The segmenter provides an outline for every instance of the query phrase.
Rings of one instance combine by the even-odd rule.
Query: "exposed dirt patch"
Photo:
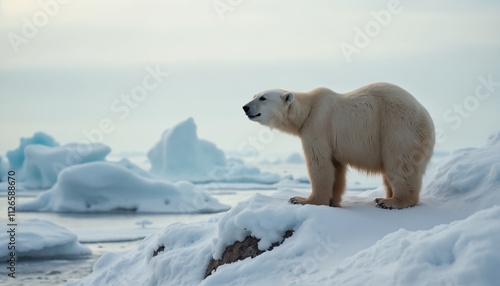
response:
[[[205,278],[211,275],[219,266],[224,264],[231,263],[251,257],[255,257],[267,251],[271,251],[275,247],[279,246],[283,243],[285,239],[291,237],[293,234],[293,230],[289,230],[285,232],[282,241],[273,243],[269,249],[263,251],[258,249],[258,243],[260,240],[253,236],[248,236],[242,241],[238,241],[231,245],[226,248],[223,254],[221,259],[211,259],[205,273]]]

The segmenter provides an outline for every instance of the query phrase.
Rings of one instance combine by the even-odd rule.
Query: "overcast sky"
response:
[[[500,3],[496,1],[277,1],[270,0],[234,1],[86,0],[38,1],[0,0],[0,155],[16,147],[20,137],[28,137],[37,131],[47,132],[61,143],[84,141],[100,127],[108,132],[101,137],[115,151],[147,151],[159,138],[163,130],[188,117],[193,117],[198,125],[199,135],[226,150],[241,150],[255,143],[262,154],[300,151],[299,139],[275,133],[273,140],[266,140],[266,129],[247,119],[240,108],[257,92],[272,88],[305,91],[324,86],[339,92],[346,92],[376,81],[392,82],[408,90],[429,109],[439,133],[438,151],[480,145],[491,132],[500,129],[500,85],[500,45]],[[146,90],[136,101],[125,100],[129,94]]]

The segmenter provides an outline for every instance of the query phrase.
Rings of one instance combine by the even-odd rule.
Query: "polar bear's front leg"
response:
[[[307,148],[304,146],[305,155],[307,162],[308,170],[312,188],[312,192],[308,198],[298,197],[294,197],[290,199],[290,203],[295,204],[302,204],[325,205],[329,205],[332,198],[332,188],[334,184],[334,178],[335,168],[330,156],[323,154],[312,148]]]

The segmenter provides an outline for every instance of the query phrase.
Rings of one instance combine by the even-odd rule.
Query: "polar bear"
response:
[[[296,204],[326,205],[339,207],[346,182],[345,178],[347,165],[365,171],[369,174],[382,174],[387,197],[375,199],[376,206],[385,209],[400,209],[414,206],[418,203],[423,174],[433,152],[435,138],[433,121],[425,108],[409,93],[400,87],[389,83],[375,83],[344,94],[337,93],[327,88],[318,88],[308,92],[292,92],[279,89],[265,91],[255,95],[253,100],[242,107],[250,120],[300,137],[306,160],[312,188],[312,192],[308,198],[292,197],[289,202]]]

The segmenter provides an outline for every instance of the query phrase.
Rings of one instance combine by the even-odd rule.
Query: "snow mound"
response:
[[[24,151],[27,146],[32,145],[41,145],[51,147],[55,147],[60,145],[51,136],[45,133],[41,132],[37,132],[30,138],[20,138],[20,144],[18,148],[14,150],[8,151],[6,155],[8,159],[11,168],[17,171],[22,167],[25,159],[25,153]]]
[[[477,148],[467,148],[456,150],[436,164],[430,167],[424,178],[424,185],[421,196],[423,198],[430,196],[442,202],[446,202],[456,208],[470,208],[476,210],[483,209],[491,205],[491,201],[500,202],[500,131],[490,136],[488,142],[485,146]]]
[[[299,153],[293,153],[289,155],[285,161],[288,164],[304,164],[305,162],[305,160],[303,156]]]
[[[49,259],[61,256],[66,256],[87,255],[91,254],[91,250],[85,246],[81,245],[77,240],[77,236],[66,228],[49,221],[38,219],[31,219],[18,223],[16,229],[16,237],[15,248],[16,258],[24,257]],[[7,247],[10,240],[10,232],[11,227],[2,223],[0,235],[0,243],[6,247],[0,248],[0,258],[2,261],[11,254]]]
[[[294,230],[305,218],[304,216],[294,212],[292,205],[284,205],[280,207],[276,207],[276,205],[266,203],[270,197],[259,194],[257,194],[251,199],[240,203],[232,209],[218,221],[217,230],[217,239],[214,240],[213,249],[214,259],[220,259],[226,247],[232,244],[236,241],[243,241],[247,236],[251,235],[261,239],[258,244],[259,250],[266,250],[275,242],[280,241],[287,230]]]
[[[42,193],[34,200],[19,204],[19,211],[83,212],[103,212],[122,211],[145,212],[180,213],[219,212],[230,208],[220,203],[207,192],[199,190],[189,182],[180,182],[173,184],[144,177],[120,163],[104,162],[92,162],[66,168],[61,172],[55,185],[49,190]]]
[[[270,196],[258,195],[240,203],[228,212],[214,216],[208,221],[189,224],[173,224],[159,232],[147,237],[138,248],[124,252],[106,254],[95,264],[93,274],[71,285],[119,285],[124,276],[129,284],[146,285],[332,285],[327,282],[308,284],[309,280],[318,275],[331,275],[331,267],[341,264],[343,260],[372,245],[389,233],[395,232],[402,228],[417,230],[429,229],[438,224],[451,222],[458,217],[462,219],[465,214],[455,214],[426,206],[399,211],[397,215],[393,212],[375,208],[372,198],[347,197],[343,208],[333,208],[325,206],[296,206],[287,203],[288,198],[295,195],[305,195],[289,189],[284,189]],[[210,258],[219,258],[226,247],[251,235],[260,239],[258,246],[260,250],[265,250],[274,242],[281,241],[286,230],[293,230],[294,234],[272,250],[254,258],[220,266],[211,276],[202,280]],[[164,246],[164,251],[153,257],[152,253],[158,250],[160,246]]]
[[[186,180],[197,183],[224,182],[274,184],[282,180],[280,175],[267,172],[262,172],[257,167],[247,166],[242,160],[234,159],[226,160],[224,152],[217,147],[214,143],[198,138],[196,131],[196,125],[193,119],[189,118],[164,132],[159,142],[148,152],[147,156],[151,163],[151,172],[170,181]]]
[[[500,207],[497,206],[477,213],[464,220],[438,226],[430,230],[424,231],[408,231],[402,229],[388,235],[372,246],[347,259],[334,269],[329,277],[317,277],[317,281],[308,281],[313,285],[320,285],[322,281],[327,281],[332,285],[414,285],[417,280],[419,285],[492,285],[500,281],[500,273],[497,268],[500,262]]]
[[[41,188],[44,189],[52,187],[57,182],[57,177],[61,170],[70,166],[95,161],[102,161],[111,150],[109,147],[100,143],[85,144],[81,143],[71,143],[63,146],[55,147],[49,147],[42,145],[29,145],[25,147],[24,153],[26,158],[22,168],[22,175],[21,180],[24,181],[25,188],[37,189]]]
[[[203,266],[208,264],[210,248],[210,240],[214,234],[214,228],[206,223],[197,223],[185,224],[177,223],[175,228],[168,228],[146,237],[138,248],[124,252],[114,253],[110,252],[106,253],[95,263],[91,274],[79,281],[66,283],[66,285],[178,285],[198,285],[202,278],[203,273],[196,273],[202,270]],[[153,253],[163,244],[165,248],[158,256],[153,258]],[[196,267],[193,272],[192,266]],[[184,276],[188,274],[194,276]]]

